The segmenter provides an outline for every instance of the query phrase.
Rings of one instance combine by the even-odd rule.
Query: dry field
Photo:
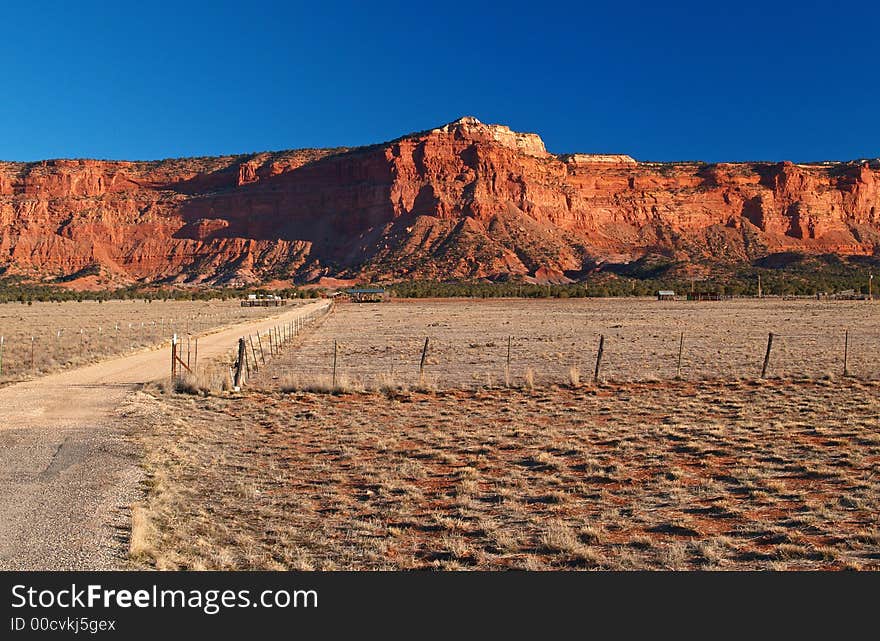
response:
[[[671,379],[677,375],[680,338],[683,332],[682,377],[689,380],[753,378],[760,374],[769,332],[775,333],[768,375],[818,377],[843,375],[845,332],[849,331],[848,372],[862,378],[880,377],[880,304],[855,301],[812,301],[746,300],[715,302],[658,302],[654,300],[470,300],[435,301],[404,301],[387,304],[342,304],[316,331],[305,334],[298,349],[292,351],[256,384],[269,388],[286,378],[308,384],[331,377],[334,338],[337,342],[337,375],[359,386],[374,388],[390,381],[411,386],[419,380],[419,363],[425,338],[430,338],[424,376],[435,387],[446,388],[491,386],[508,382],[506,370],[508,340],[511,336],[510,384],[520,384],[530,377],[538,384],[569,382],[573,367],[582,381],[592,380],[600,333],[605,339],[601,379],[608,381],[645,381]]]
[[[179,335],[193,334],[252,319],[262,318],[278,312],[278,308],[241,308],[239,301],[130,301],[85,302],[36,302],[31,305],[16,303],[0,304],[0,334],[3,338],[1,383],[17,380],[59,369],[83,364],[157,344],[169,339],[175,332]],[[32,336],[33,340],[33,366],[31,359]]]
[[[880,390],[874,304],[809,302],[659,303],[652,301],[503,301],[427,301],[374,305],[341,304],[252,379],[244,393],[188,396],[155,389],[144,393],[133,409],[154,426],[143,436],[150,484],[144,505],[136,509],[131,558],[140,567],[218,569],[880,569]],[[606,336],[602,382],[590,381],[598,333]],[[758,380],[768,330],[777,332],[768,380]],[[425,379],[419,382],[418,363],[425,335],[431,339]],[[338,341],[338,387],[329,386],[333,338]],[[675,380],[679,332],[685,333],[682,379]],[[849,377],[843,377],[843,331],[850,330]],[[513,336],[511,374],[505,381],[507,336]]]
[[[880,382],[857,380],[778,380],[748,382],[650,382],[536,389],[494,388],[449,391],[327,394],[255,392],[232,396],[143,395],[136,407],[156,426],[145,436],[150,487],[145,508],[136,509],[132,548],[134,563],[140,567],[222,569],[880,569]]]

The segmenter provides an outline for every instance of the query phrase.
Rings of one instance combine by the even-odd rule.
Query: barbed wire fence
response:
[[[773,378],[880,378],[880,331],[851,331],[845,328],[821,333],[763,332],[696,333],[676,332],[639,335],[611,330],[588,331],[575,341],[559,341],[540,336],[519,336],[496,333],[468,339],[452,340],[429,335],[401,337],[385,340],[365,334],[336,337],[314,336],[272,367],[272,380],[294,377],[301,381],[342,379],[364,388],[376,388],[393,383],[410,386],[426,382],[440,388],[507,385],[511,386],[675,380],[731,380]]]
[[[260,316],[251,312],[243,313],[237,306],[229,312],[201,312],[160,316],[143,320],[127,318],[85,322],[76,322],[75,316],[50,318],[45,324],[32,324],[28,326],[20,321],[0,325],[0,382],[10,382],[60,369],[89,363],[103,357],[126,354],[140,349],[162,345],[177,336],[181,343],[191,344],[196,336],[207,331],[218,329],[227,324]]]

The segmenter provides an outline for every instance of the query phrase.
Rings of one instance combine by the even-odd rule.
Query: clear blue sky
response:
[[[541,134],[551,152],[621,152],[646,160],[702,159],[708,161],[764,159],[821,160],[880,156],[880,78],[878,72],[880,3],[835,4],[827,1],[713,2],[447,2],[426,8],[415,2],[309,3],[237,0],[233,2],[50,2],[5,4],[0,19],[0,159],[15,160],[72,157],[143,159],[376,143],[467,115]]]

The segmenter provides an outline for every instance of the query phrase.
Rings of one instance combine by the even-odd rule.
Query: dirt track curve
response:
[[[168,376],[170,366],[167,348],[131,355],[9,386],[0,390],[0,570],[98,570],[124,568],[131,504],[137,499],[141,477],[137,453],[128,436],[134,428],[122,409],[128,397],[142,384]],[[324,301],[301,306],[268,319],[241,324],[199,338],[199,362],[228,354],[241,334],[261,331],[287,320],[291,320],[328,303]]]

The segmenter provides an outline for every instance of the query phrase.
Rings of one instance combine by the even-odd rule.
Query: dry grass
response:
[[[129,554],[132,559],[137,560],[141,560],[148,559],[156,553],[152,546],[153,542],[157,539],[157,533],[155,528],[150,520],[147,512],[143,506],[135,506],[132,510],[132,524],[129,542]]]
[[[214,393],[233,390],[233,383],[229,367],[219,364],[212,363],[205,366],[200,366],[192,373],[186,372],[174,382],[174,392],[193,395],[207,395]],[[167,383],[163,381],[156,384],[163,392],[167,391]]]
[[[321,393],[340,394],[363,390],[363,386],[354,381],[350,380],[347,375],[339,375],[335,379],[331,376],[322,376],[312,379],[303,379],[297,376],[287,376],[280,384],[281,391],[286,393],[303,392]]]
[[[369,305],[344,304],[273,366],[272,372],[253,383],[274,390],[273,376],[297,375],[304,381],[330,375],[333,359],[333,340],[338,342],[337,370],[373,389],[380,378],[389,376],[410,387],[418,382],[420,357],[425,337],[430,337],[425,372],[441,388],[477,387],[497,384],[524,385],[570,384],[572,371],[578,371],[578,379],[592,378],[600,333],[606,338],[600,379],[611,381],[668,380],[676,377],[680,331],[685,333],[681,375],[686,380],[752,378],[759,375],[769,332],[775,332],[769,377],[835,378],[843,375],[844,330],[850,329],[849,372],[864,379],[880,377],[880,331],[876,324],[877,304],[858,301],[812,301],[744,300],[717,302],[660,302],[652,300],[467,300],[407,301]],[[510,370],[506,367],[508,336],[512,337]]]
[[[394,387],[383,393],[254,392],[223,397],[167,395],[154,402],[154,427],[146,437],[150,488],[144,513],[138,513],[133,561],[145,567],[208,569],[843,569],[880,569],[880,433],[880,382],[852,380],[772,380],[638,383],[526,389],[509,388],[416,392]]]
[[[30,305],[15,303],[0,304],[0,336],[4,337],[0,383],[18,380],[64,368],[77,366],[162,343],[174,334],[200,333],[224,326],[268,316],[279,311],[274,308],[241,308],[239,301],[152,301],[132,300],[97,302],[92,301],[55,303],[38,301]],[[31,368],[31,337],[34,338],[34,360]]]

